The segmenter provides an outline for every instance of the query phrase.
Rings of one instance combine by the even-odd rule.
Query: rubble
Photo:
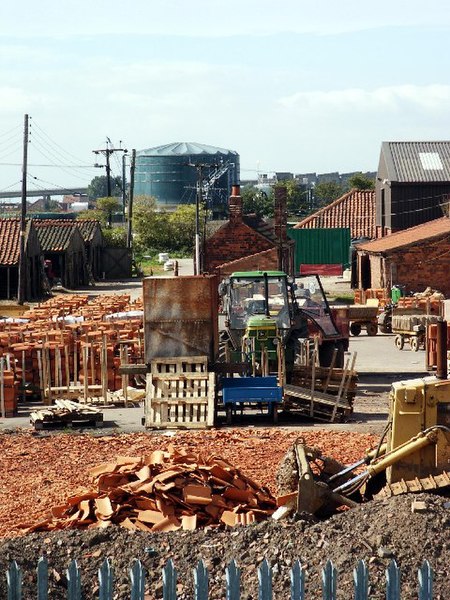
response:
[[[204,458],[200,455],[183,451],[178,452],[171,445],[168,451],[155,450],[151,454],[140,457],[119,457],[113,462],[103,464],[90,469],[89,473],[95,485],[95,490],[86,489],[68,498],[64,505],[53,507],[50,518],[28,528],[27,532],[77,528],[103,528],[113,525],[119,525],[129,530],[156,531],[194,530],[199,527],[247,525],[267,518],[275,511],[276,501],[269,491],[256,483],[225,460],[215,457]]]

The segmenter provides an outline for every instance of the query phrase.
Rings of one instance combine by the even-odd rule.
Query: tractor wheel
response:
[[[420,344],[419,343],[419,338],[416,336],[414,336],[410,338],[410,346],[412,351],[417,352],[419,349]]]
[[[369,336],[373,336],[377,335],[378,329],[378,327],[376,323],[368,323],[366,327],[367,335]]]
[[[404,346],[404,336],[399,334],[395,336],[394,342],[397,349],[402,350]]]
[[[344,364],[345,352],[343,344],[339,342],[335,344],[331,342],[323,342],[319,348],[319,362],[320,366],[325,367],[329,367],[331,364],[334,351],[335,347],[338,350],[334,366],[336,368],[343,368]]]
[[[361,332],[362,328],[360,323],[354,322],[350,324],[350,331],[353,336],[359,336]]]

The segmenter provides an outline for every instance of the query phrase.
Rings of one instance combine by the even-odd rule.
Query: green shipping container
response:
[[[351,239],[350,234],[350,228],[317,228],[315,229],[288,229],[288,236],[295,241],[295,272],[299,274],[301,265],[341,265],[343,269],[349,268]]]

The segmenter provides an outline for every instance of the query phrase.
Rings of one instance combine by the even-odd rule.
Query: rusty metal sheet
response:
[[[211,362],[215,360],[218,348],[218,280],[216,276],[179,276],[177,277],[151,277],[143,279],[144,317],[145,347],[145,359],[148,364],[154,357],[198,356],[207,356]]]

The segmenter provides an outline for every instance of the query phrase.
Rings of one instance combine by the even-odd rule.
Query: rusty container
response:
[[[206,356],[211,364],[215,361],[218,351],[218,277],[213,275],[202,276],[148,277],[143,280],[144,316],[145,348],[145,360],[148,364],[155,358]]]

